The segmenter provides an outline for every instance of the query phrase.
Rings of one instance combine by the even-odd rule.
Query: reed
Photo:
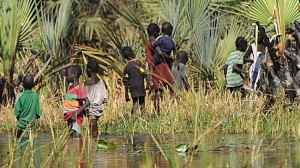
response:
[[[155,139],[153,135],[171,135],[175,140],[175,136],[179,134],[188,136],[194,133],[194,139],[186,139],[191,146],[196,145],[201,147],[203,138],[208,134],[244,133],[251,135],[261,134],[266,135],[277,135],[279,138],[283,133],[288,134],[298,138],[299,126],[299,117],[296,104],[288,104],[284,98],[278,98],[276,103],[266,114],[262,109],[265,101],[265,97],[247,98],[242,100],[237,97],[221,90],[209,90],[201,89],[198,91],[193,91],[186,93],[177,93],[177,99],[171,99],[168,93],[165,94],[161,104],[161,115],[157,116],[152,105],[151,98],[147,96],[147,110],[144,116],[139,113],[132,116],[130,115],[131,103],[127,103],[123,100],[122,91],[117,95],[110,95],[110,99],[106,107],[104,116],[99,120],[99,126],[102,133],[117,134],[129,134],[146,133],[151,135],[161,152],[171,167],[176,167],[180,165],[188,166],[193,160],[193,155],[190,155],[183,163],[176,153],[167,151],[161,146],[165,142],[159,139]],[[70,140],[67,131],[66,124],[63,120],[62,106],[62,102],[53,98],[47,99],[40,95],[44,114],[37,124],[37,129],[32,133],[26,133],[30,136],[26,141],[14,139],[9,142],[9,154],[5,162],[5,166],[14,166],[19,165],[32,167],[38,165],[45,167],[78,167],[83,165],[88,167],[92,167],[95,154],[95,142],[89,136],[89,131],[86,129],[88,121],[84,121],[84,128],[82,140]],[[8,134],[12,135],[15,130],[15,119],[12,106],[10,105],[2,108],[0,122],[4,126],[0,127],[2,134]],[[49,134],[53,137],[49,145],[40,146],[36,140],[37,134]],[[147,154],[147,146],[145,146],[145,162],[144,167],[153,166],[150,161],[149,151]],[[252,164],[257,158],[257,152],[254,152],[250,161],[244,164]],[[169,144],[173,149],[177,144]],[[43,155],[43,159],[36,158]],[[49,153],[43,153],[43,151],[49,151]]]
[[[104,116],[99,121],[99,126],[102,133],[116,134],[135,133],[171,134],[202,132],[218,121],[222,120],[222,124],[211,132],[215,134],[220,133],[242,133],[254,135],[257,134],[274,134],[281,132],[297,135],[300,119],[297,104],[289,104],[285,99],[278,97],[275,105],[267,112],[263,111],[263,106],[266,100],[264,97],[248,98],[242,100],[222,90],[209,90],[201,89],[198,91],[193,91],[185,93],[177,93],[177,99],[172,99],[166,91],[161,103],[161,115],[157,116],[152,104],[151,95],[146,98],[147,111],[142,117],[139,112],[131,117],[130,112],[132,103],[126,103],[123,99],[123,90],[117,95],[110,95],[110,98],[105,108]],[[62,102],[53,98],[46,98],[41,95],[41,103],[43,111],[43,115],[37,124],[36,133],[47,133],[60,134],[66,128],[66,124],[63,120],[62,106]],[[0,122],[2,126],[0,128],[0,134],[12,134],[15,128],[16,119],[13,115],[13,109],[11,105],[2,108]],[[84,123],[84,127],[87,127],[87,119]]]

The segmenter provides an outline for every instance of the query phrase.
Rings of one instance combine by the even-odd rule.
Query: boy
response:
[[[150,75],[149,82],[153,82],[150,85],[150,91],[152,88],[155,92],[155,95],[154,104],[156,112],[159,114],[160,110],[160,98],[162,90],[162,88],[166,86],[167,85],[172,85],[174,82],[174,78],[172,74],[168,64],[165,62],[163,62],[157,65],[158,66],[153,66],[153,60],[155,56],[156,52],[154,48],[152,46],[152,42],[155,41],[158,36],[160,32],[160,29],[158,25],[154,23],[150,23],[147,28],[147,32],[149,36],[149,40],[146,47],[147,55],[148,66],[150,70],[151,74]],[[159,51],[159,46],[155,48]],[[153,75],[153,78],[151,78],[151,75]]]
[[[158,37],[155,39],[151,39],[152,45],[153,48],[155,49],[156,53],[153,58],[152,65],[152,69],[158,65],[163,62],[167,63],[169,67],[169,69],[171,69],[171,65],[173,61],[173,58],[171,57],[171,53],[174,49],[175,51],[175,44],[171,36],[172,35],[173,29],[172,25],[168,22],[164,22],[162,25],[162,31],[163,35]]]
[[[75,137],[79,135],[81,135],[81,131],[83,119],[83,115],[84,111],[89,105],[90,103],[87,95],[82,84],[79,83],[79,79],[82,73],[81,69],[78,65],[74,65],[69,67],[66,69],[66,80],[67,82],[70,86],[68,91],[67,92],[66,97],[64,103],[64,120],[67,121],[71,136]]]
[[[145,76],[142,62],[136,59],[132,49],[127,46],[122,48],[121,52],[125,59],[128,60],[127,64],[126,64],[123,72],[124,78],[123,78],[125,86],[125,97],[126,101],[129,101],[128,88],[130,91],[133,102],[133,106],[132,108],[131,115],[135,113],[138,107],[138,105],[140,105],[140,109],[142,114],[145,110],[145,99],[146,93],[144,83]]]
[[[241,91],[242,95],[242,97],[245,97],[245,90],[243,87],[244,83],[244,79],[247,74],[247,72],[243,70],[243,62],[244,64],[242,52],[245,52],[247,48],[247,40],[243,37],[238,37],[235,42],[236,48],[237,50],[233,52],[230,54],[228,59],[227,60],[224,71],[226,73],[225,78],[226,76],[226,85],[228,89],[232,92],[239,91]]]
[[[171,70],[173,75],[175,79],[175,84],[178,89],[181,90],[184,88],[187,92],[188,91],[190,87],[187,79],[186,64],[188,60],[188,56],[187,52],[183,51],[179,51],[177,54],[176,61],[175,59],[174,64]]]
[[[32,91],[32,89],[34,86],[34,77],[31,75],[26,75],[23,79],[23,83],[24,91],[18,95],[16,101],[14,109],[14,114],[16,117],[18,121],[17,122],[17,137],[19,138],[26,129],[32,129],[35,123],[36,119],[38,119],[42,116],[42,112],[39,100],[38,94]]]
[[[89,102],[90,100],[90,105],[88,109],[89,125],[90,130],[92,135],[92,137],[97,138],[98,136],[98,131],[97,122],[99,118],[103,115],[103,111],[104,107],[103,106],[106,102],[108,97],[106,88],[102,80],[98,78],[97,74],[100,72],[100,68],[96,60],[93,59],[88,62],[87,67],[87,74],[89,78],[89,79],[85,81],[84,86],[85,84],[85,90],[88,96]]]

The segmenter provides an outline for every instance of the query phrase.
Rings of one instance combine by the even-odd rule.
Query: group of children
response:
[[[123,79],[125,87],[125,97],[126,101],[129,101],[128,89],[130,91],[133,102],[132,114],[136,112],[138,105],[140,105],[141,112],[143,113],[145,109],[145,99],[146,93],[145,84],[145,80],[147,80],[148,86],[151,93],[153,89],[155,93],[154,100],[154,106],[158,115],[160,112],[160,100],[161,94],[165,88],[169,89],[171,96],[175,96],[174,87],[180,90],[184,89],[189,90],[189,84],[187,79],[186,64],[188,60],[188,56],[187,52],[183,51],[178,52],[175,60],[173,59],[172,54],[176,48],[175,43],[172,38],[173,26],[168,22],[164,22],[162,25],[162,35],[160,35],[160,27],[154,23],[150,23],[147,28],[147,32],[149,36],[149,40],[147,43],[146,49],[147,53],[148,71],[146,71],[143,63],[139,60],[135,59],[135,55],[132,49],[127,46],[122,48],[122,53],[124,58],[128,60],[123,72],[124,77]]]
[[[159,99],[163,90],[168,87],[172,96],[175,96],[174,88],[189,90],[189,84],[187,79],[186,64],[188,60],[188,53],[184,51],[178,51],[175,61],[172,56],[172,52],[175,52],[175,44],[172,38],[173,26],[168,22],[162,23],[162,34],[160,37],[160,27],[156,24],[152,23],[146,28],[149,35],[149,40],[146,46],[148,66],[149,71],[145,71],[145,67],[141,60],[136,59],[133,49],[127,46],[122,48],[121,52],[124,57],[128,61],[124,69],[125,100],[130,102],[129,91],[133,102],[132,115],[136,112],[139,106],[142,113],[145,111],[145,98],[146,94],[145,79],[151,92],[153,89],[155,93],[155,97],[154,104],[158,115],[160,110],[159,105]],[[103,82],[97,75],[100,69],[96,60],[90,60],[87,65],[87,75],[89,79],[84,82],[84,84],[80,84],[79,79],[82,74],[82,71],[79,65],[75,65],[71,66],[66,69],[66,80],[70,86],[66,94],[63,106],[64,119],[67,123],[72,136],[76,136],[80,135],[84,116],[88,116],[89,122],[89,129],[93,137],[98,137],[98,131],[97,122],[103,113],[103,105],[107,100],[107,91]],[[23,79],[24,92],[21,93],[16,100],[14,114],[18,120],[17,125],[17,136],[19,138],[26,129],[32,129],[36,120],[42,116],[42,112],[39,100],[38,95],[32,91],[34,84],[34,77],[31,75],[26,75]]]
[[[66,70],[66,80],[70,87],[69,88],[66,94],[64,104],[63,103],[64,111],[64,119],[67,123],[70,131],[71,136],[75,137],[81,134],[81,130],[84,116],[87,116],[89,120],[89,129],[93,137],[98,137],[98,130],[97,123],[98,119],[102,116],[103,112],[103,105],[107,100],[107,91],[103,82],[97,75],[100,69],[98,63],[94,60],[90,60],[87,65],[87,75],[89,79],[85,81],[84,85],[79,83],[79,79],[82,74],[81,66],[75,65],[70,66]],[[37,93],[33,92],[32,89],[34,86],[34,77],[31,75],[26,75],[23,79],[23,83],[24,91],[17,97],[14,110],[14,114],[17,119],[17,137],[20,137],[25,130],[33,129],[34,124],[36,120],[42,116],[42,112]]]

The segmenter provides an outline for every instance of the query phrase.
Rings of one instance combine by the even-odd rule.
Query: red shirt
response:
[[[68,90],[67,93],[64,103],[64,120],[67,121],[72,117],[74,113],[76,113],[83,104],[83,100],[88,97],[87,96],[87,95],[82,84],[80,84],[76,86],[75,87]],[[75,121],[79,124],[78,125],[82,126],[83,117],[83,113],[81,113],[81,114],[77,116],[77,120]]]

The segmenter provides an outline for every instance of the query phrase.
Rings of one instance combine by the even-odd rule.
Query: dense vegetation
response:
[[[54,127],[58,131],[64,128],[64,123],[61,116],[61,101],[66,88],[61,71],[66,67],[73,64],[80,64],[84,70],[87,59],[92,58],[97,59],[104,72],[102,76],[108,87],[110,94],[110,100],[105,111],[106,115],[101,121],[101,126],[108,125],[109,133],[142,132],[169,133],[174,132],[194,132],[198,130],[205,130],[216,122],[224,119],[224,116],[232,116],[232,120],[227,121],[222,128],[217,129],[216,133],[224,132],[229,133],[257,133],[261,132],[272,133],[280,131],[297,132],[298,126],[296,120],[298,114],[285,111],[285,98],[280,99],[277,105],[271,109],[272,115],[260,113],[265,97],[247,99],[241,102],[225,95],[222,67],[229,53],[234,50],[234,40],[239,36],[246,36],[250,41],[254,39],[252,22],[259,21],[268,30],[274,28],[273,19],[280,20],[279,31],[283,33],[292,21],[299,19],[298,0],[283,1],[269,0],[258,1],[194,0],[162,0],[108,1],[77,1],[73,0],[59,1],[47,1],[15,0],[11,1],[2,1],[0,17],[1,21],[0,30],[1,38],[0,43],[1,49],[2,77],[10,86],[14,84],[20,74],[25,74],[23,66],[30,65],[28,71],[36,76],[37,85],[35,89],[40,95],[45,114],[41,122],[40,132],[50,132]],[[160,23],[164,21],[170,21],[174,27],[173,36],[176,42],[178,50],[188,50],[191,60],[188,66],[190,73],[190,81],[195,88],[180,100],[176,100],[175,104],[170,100],[163,101],[163,116],[151,118],[155,113],[152,107],[151,97],[147,97],[147,116],[134,125],[126,118],[130,106],[123,101],[123,89],[119,80],[124,61],[120,54],[120,47],[127,45],[132,46],[138,57],[145,60],[145,45],[148,38],[144,28],[151,22]],[[11,133],[13,128],[12,103],[8,103],[2,110],[1,123],[5,123],[0,132],[4,134]],[[233,116],[238,110],[244,115],[237,118]],[[254,125],[251,127],[243,127],[250,122]],[[274,15],[274,5],[278,11],[278,15]],[[276,33],[269,31],[270,36]],[[27,64],[31,58],[33,63]],[[296,109],[291,105],[291,111]],[[283,117],[280,121],[278,117]]]

